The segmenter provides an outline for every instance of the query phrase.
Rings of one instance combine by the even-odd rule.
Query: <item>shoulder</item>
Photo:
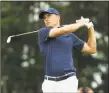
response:
[[[73,37],[71,38],[79,38],[73,33],[69,34]]]
[[[44,27],[40,29],[39,32],[48,31],[52,28],[46,27]]]
[[[72,36],[76,36],[73,32],[72,34],[71,32]]]
[[[42,27],[44,28],[39,29],[38,35],[39,37],[44,39],[49,36],[49,33],[52,28],[46,27]]]
[[[80,41],[81,40],[78,36],[73,33],[72,34],[73,41]]]

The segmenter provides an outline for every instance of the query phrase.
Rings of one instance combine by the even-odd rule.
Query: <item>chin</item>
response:
[[[45,26],[52,28],[53,28],[53,26],[47,25]]]

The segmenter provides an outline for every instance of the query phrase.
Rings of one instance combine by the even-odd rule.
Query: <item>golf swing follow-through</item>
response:
[[[40,19],[44,19],[43,20],[46,26],[36,31],[24,33],[16,35],[9,36],[7,40],[7,43],[10,43],[12,37],[20,36],[28,34],[30,34],[38,32],[38,43],[40,50],[44,57],[44,81],[42,84],[42,89],[43,93],[60,93],[58,92],[65,93],[69,93],[69,92],[73,93],[77,93],[78,89],[78,80],[76,76],[76,71],[74,65],[74,61],[72,55],[72,51],[75,49],[79,51],[84,53],[91,54],[96,53],[96,40],[95,36],[93,23],[89,21],[89,18],[86,18],[82,17],[78,20],[76,20],[76,23],[72,23],[64,26],[65,25],[60,25],[60,15],[58,11],[56,9],[52,8],[48,8],[40,13],[39,16]],[[87,27],[88,31],[88,41],[86,42],[80,39],[74,34],[72,33],[74,32],[81,28],[82,27]]]
[[[43,93],[77,93],[78,89],[78,80],[76,76],[76,72],[72,53],[74,49],[78,50],[80,52],[91,54],[96,53],[96,40],[95,36],[93,23],[89,21],[89,18],[85,18],[81,17],[81,19],[77,20],[76,19],[76,23],[72,23],[64,26],[62,25],[60,25],[60,15],[58,11],[56,9],[52,8],[48,8],[40,13],[39,16],[40,19],[44,19],[43,20],[45,24],[45,27],[41,28],[39,32],[38,33],[38,42],[40,50],[44,57],[44,77],[44,81],[42,84],[42,89]],[[74,34],[72,33],[74,32],[81,28],[82,27],[87,27],[88,31],[88,41],[86,42],[80,39]]]
[[[20,34],[14,35],[8,37],[6,42],[9,43],[11,42],[11,38],[14,37],[25,35],[35,33],[39,31],[39,30],[36,31],[28,32]],[[85,19],[88,21],[90,19]],[[82,16],[81,18],[83,18]],[[77,22],[77,21],[76,20],[76,22]]]

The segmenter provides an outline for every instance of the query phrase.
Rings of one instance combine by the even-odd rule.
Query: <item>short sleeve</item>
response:
[[[52,28],[45,27],[43,28],[41,28],[38,33],[38,39],[40,43],[43,42],[47,41],[48,39],[49,41],[49,33],[51,29]]]
[[[73,34],[73,48],[74,48],[79,51],[81,51],[83,47],[85,42],[77,37],[77,36]]]

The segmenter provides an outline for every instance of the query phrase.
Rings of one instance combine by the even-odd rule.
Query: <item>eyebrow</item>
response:
[[[43,18],[46,16],[52,15],[48,13],[46,14],[44,14]]]

